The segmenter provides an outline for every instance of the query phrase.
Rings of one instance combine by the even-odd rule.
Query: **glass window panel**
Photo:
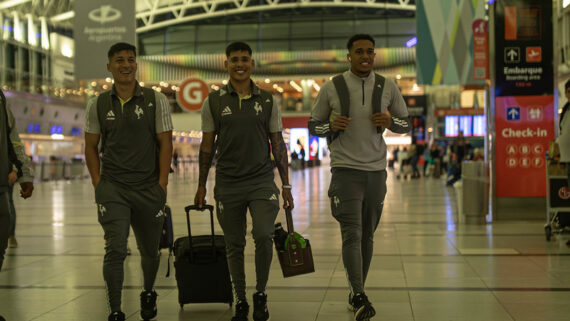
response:
[[[267,40],[279,40],[288,39],[289,35],[289,23],[269,23],[260,25],[261,31],[261,35],[262,39]]]
[[[261,43],[261,47],[262,46],[260,51],[264,52],[283,51],[288,51],[289,49],[289,41],[287,40],[266,40]]]
[[[320,50],[320,40],[310,39],[305,40],[299,39],[295,40],[292,40],[292,46],[291,50],[293,51],[308,50]]]
[[[226,41],[226,25],[203,25],[198,27],[198,42],[208,42],[219,41],[225,43]]]
[[[248,42],[251,47],[253,42],[256,42],[258,30],[258,24],[237,24],[235,25],[230,25],[228,32],[228,42],[241,41]]]
[[[387,47],[404,47],[406,46],[406,42],[412,37],[410,36],[391,36],[387,38]]]
[[[416,36],[416,23],[415,19],[409,18],[400,18],[396,19],[388,19],[389,26],[388,24],[388,30],[389,34],[407,34],[412,36]]]
[[[167,54],[172,55],[181,55],[194,54],[194,43],[186,44],[181,43],[183,44],[169,44],[167,48]]]
[[[168,38],[167,38],[170,43],[193,43],[195,40],[196,30],[196,26],[181,26],[179,27],[174,27],[169,30],[168,34]]]
[[[332,37],[337,38],[346,38],[345,43],[348,38],[354,34],[354,21],[350,20],[351,21],[323,21],[323,36],[327,39]]]
[[[368,20],[358,20],[354,21],[354,25],[355,25],[354,29],[355,33],[365,33],[373,35],[374,39],[377,36],[386,34],[386,19],[370,19]]]
[[[204,53],[225,53],[226,43],[224,42],[206,42],[202,43],[197,43],[197,53],[201,54]]]
[[[323,49],[325,50],[338,49],[344,49],[346,48],[346,44],[350,36],[345,36],[347,37],[328,38],[328,37],[323,40]]]
[[[165,37],[163,32],[160,33],[142,36],[140,41],[142,44],[142,48],[140,48],[142,52],[138,53],[141,55],[160,55],[164,54],[164,41]]]
[[[143,42],[144,48],[144,54],[140,54],[143,55],[163,55],[164,53],[164,46],[162,43],[150,44],[144,44]]]
[[[318,39],[322,38],[321,27],[321,21],[313,21],[311,22],[296,22],[292,23],[291,28],[291,39],[301,39],[314,38]]]

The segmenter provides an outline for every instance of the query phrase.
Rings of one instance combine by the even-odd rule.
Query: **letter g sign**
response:
[[[183,82],[180,86],[180,91],[176,93],[176,98],[179,105],[184,111],[196,111],[200,110],[204,101],[209,93],[209,88],[206,83],[202,80],[198,78],[189,78]]]

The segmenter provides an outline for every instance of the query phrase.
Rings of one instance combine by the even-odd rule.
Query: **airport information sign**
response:
[[[549,143],[555,136],[553,123],[554,115],[553,96],[519,96],[515,97],[496,97],[496,164],[496,196],[501,197],[544,197],[546,193],[546,181],[545,156]]]
[[[495,2],[495,105],[495,176],[497,197],[544,197],[546,193],[546,174],[545,153],[551,140],[555,137],[554,117],[555,113],[554,99],[552,2],[540,0],[504,0]]]
[[[554,89],[553,80],[553,35],[552,12],[552,2],[541,0],[506,0],[496,1],[495,40],[496,86],[495,92],[497,97],[502,96],[537,95],[552,94]]]

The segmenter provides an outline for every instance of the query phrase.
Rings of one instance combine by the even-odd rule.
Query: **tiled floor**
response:
[[[367,286],[367,292],[378,313],[374,320],[405,321],[570,321],[570,250],[563,239],[547,243],[543,233],[543,222],[498,222],[486,225],[457,225],[454,190],[446,187],[443,180],[425,179],[400,182],[390,173],[387,199],[381,224],[376,234],[376,248]],[[9,321],[92,321],[105,321],[107,315],[106,300],[101,270],[103,251],[102,231],[97,222],[92,188],[88,180],[80,181],[44,183],[37,184],[33,198],[27,201],[17,200],[19,248],[9,250],[4,269],[0,274],[0,313]],[[340,253],[340,237],[337,223],[329,213],[327,191],[330,173],[327,167],[291,172],[296,208],[294,212],[297,230],[311,240],[317,272],[284,280],[275,257],[268,287],[269,307],[273,321],[348,321],[353,319],[346,308],[347,288]],[[166,278],[166,253],[163,257],[157,281],[159,320],[191,320],[195,321],[230,320],[232,311],[224,304],[192,304],[179,309],[175,277]],[[196,171],[171,177],[168,199],[174,211],[175,235],[180,236],[185,233],[185,220],[182,208],[193,200],[197,179]],[[137,250],[125,263],[126,276],[123,306],[129,320],[138,320],[138,295],[142,283]],[[249,294],[253,293],[254,276],[252,239],[248,236],[246,266]],[[207,232],[208,218],[196,213],[192,218],[196,233]],[[285,221],[281,213],[277,221]],[[129,241],[134,248],[134,239]]]

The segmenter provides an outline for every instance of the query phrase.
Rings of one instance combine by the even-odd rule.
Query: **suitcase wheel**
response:
[[[184,310],[184,304],[180,304],[180,309],[183,310]]]

